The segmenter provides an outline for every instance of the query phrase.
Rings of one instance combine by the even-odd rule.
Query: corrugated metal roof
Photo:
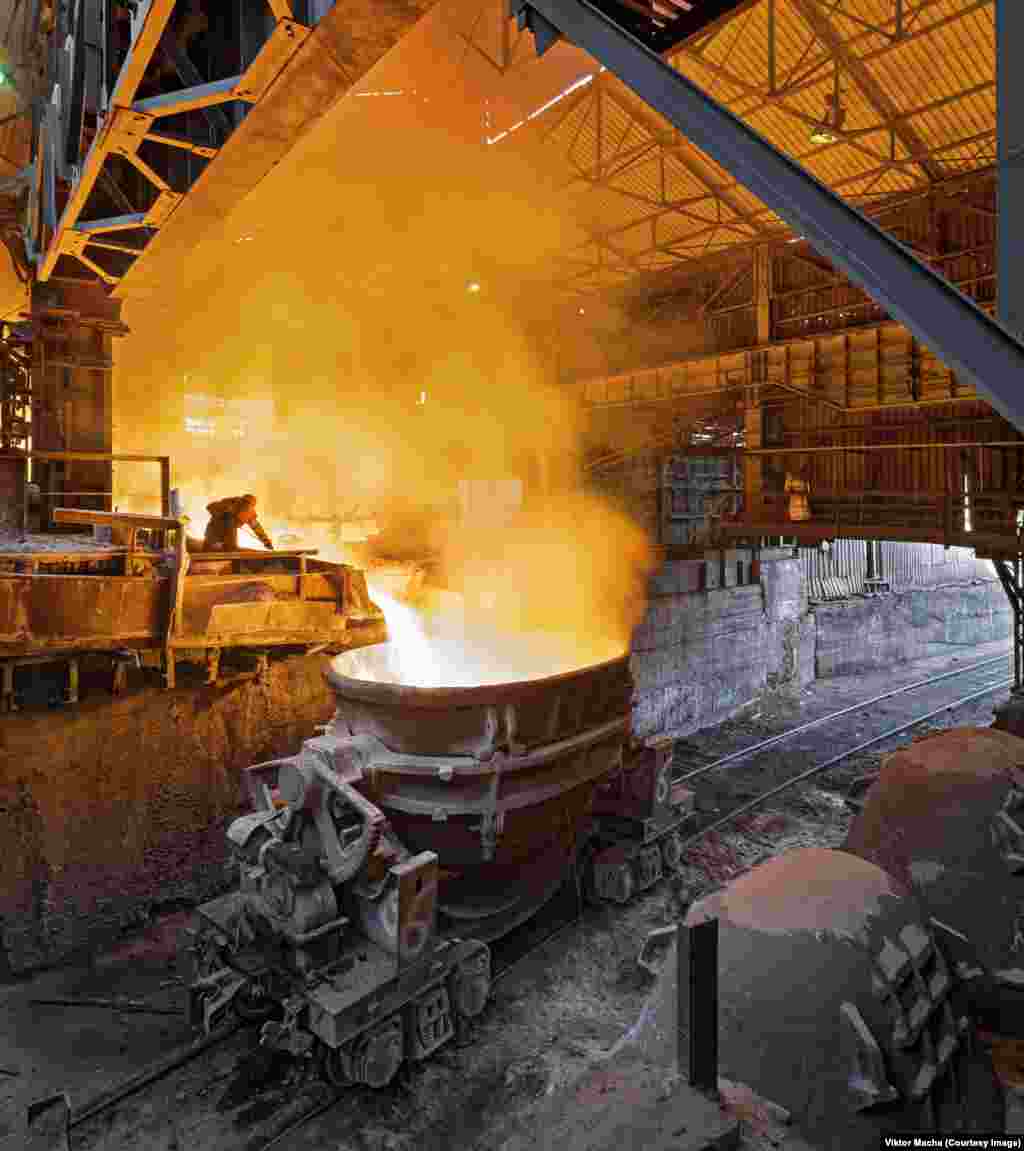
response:
[[[774,45],[769,34],[769,0],[761,0],[674,51],[671,63],[819,178],[849,198],[876,197],[912,189],[994,163],[996,120],[994,0],[924,0],[904,8],[903,25],[897,29],[892,0],[845,0],[836,11],[813,0],[775,0]],[[775,216],[607,72],[579,95],[579,104],[548,137],[546,151],[562,150],[589,188],[585,197],[597,210],[584,212],[596,240],[604,236],[640,268],[784,230]],[[813,143],[810,136],[826,117],[835,90],[837,61],[840,104],[844,114],[835,143]]]

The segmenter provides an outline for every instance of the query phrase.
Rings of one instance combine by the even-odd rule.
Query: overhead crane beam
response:
[[[1008,420],[1024,431],[1024,343],[918,258],[774,146],[586,0],[513,0],[514,14],[532,31],[539,54],[563,36],[589,53],[715,161],[730,172],[798,234],[804,236],[843,273],[862,288],[978,390]]]
[[[1024,333],[1024,77],[1021,73],[1021,52],[1024,47],[1024,8],[1018,0],[997,0],[996,13],[998,115],[997,127],[999,183],[998,200],[998,317],[1009,329],[1018,334]]]

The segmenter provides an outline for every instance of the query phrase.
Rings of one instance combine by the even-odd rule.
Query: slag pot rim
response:
[[[477,706],[505,702],[510,699],[545,692],[574,679],[589,677],[621,665],[628,680],[630,653],[628,649],[620,656],[550,676],[473,686],[425,687],[360,679],[339,674],[329,662],[323,676],[338,697],[380,704],[400,704],[405,707],[443,708],[462,706]],[[385,645],[367,645],[366,650]]]

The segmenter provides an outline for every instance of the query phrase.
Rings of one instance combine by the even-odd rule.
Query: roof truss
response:
[[[995,151],[995,44],[979,41],[978,13],[993,12],[995,0],[890,0],[887,17],[862,18],[854,0],[757,0],[672,52],[670,62],[837,191],[867,207],[992,165]],[[576,289],[618,285],[627,277],[736,246],[785,239],[786,229],[772,213],[608,73],[602,73],[554,117],[538,120],[547,148],[559,151],[587,240],[566,255],[567,284]],[[972,38],[975,73],[937,84],[923,95],[911,81],[891,92],[885,80],[910,60],[927,62],[967,36]],[[834,92],[837,75],[848,78],[841,97],[852,113],[832,144],[812,144],[809,134],[821,125],[826,96]]]

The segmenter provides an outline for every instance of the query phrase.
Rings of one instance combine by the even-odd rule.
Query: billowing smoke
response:
[[[340,559],[346,544],[328,521],[374,522],[411,546],[440,550],[450,588],[469,591],[466,613],[480,612],[500,628],[551,628],[626,640],[641,608],[650,549],[637,527],[573,489],[581,427],[576,405],[559,386],[559,317],[578,313],[549,290],[553,254],[578,241],[577,224],[558,213],[555,181],[518,151],[483,144],[483,79],[465,67],[467,48],[430,17],[388,58],[329,113],[231,215],[216,236],[182,261],[181,283],[164,298],[127,305],[132,335],[120,346],[115,387],[115,438],[118,451],[169,452],[195,535],[202,535],[208,501],[253,491],[262,521],[281,544],[295,537]],[[514,516],[467,515],[472,483],[519,486],[524,508]],[[122,508],[153,507],[153,494],[122,469],[116,479]]]

